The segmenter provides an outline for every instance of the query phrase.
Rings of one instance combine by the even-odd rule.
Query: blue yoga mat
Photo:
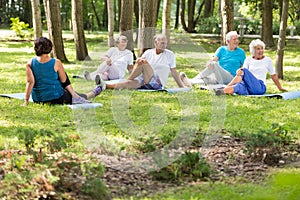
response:
[[[287,100],[293,99],[300,98],[300,91],[289,91],[291,92],[287,92],[275,94],[271,94],[255,95],[249,95],[247,96],[254,97],[264,97],[275,98]]]
[[[65,105],[72,109],[87,109],[101,107],[104,105],[100,103],[88,103],[84,104],[80,104],[67,105]],[[0,94],[1,97],[13,98],[21,100],[24,100],[25,96],[25,93],[14,93],[10,94]],[[30,96],[29,102],[33,102],[32,98]]]
[[[185,88],[169,88],[156,90],[148,89],[139,89],[136,91],[145,92],[160,92],[158,91],[163,92],[174,93],[183,92],[187,92],[191,90],[192,89],[187,87]]]

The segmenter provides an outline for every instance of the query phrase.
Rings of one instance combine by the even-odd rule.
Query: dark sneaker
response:
[[[102,91],[106,89],[106,85],[105,81],[103,81],[100,77],[100,75],[96,75],[95,80],[96,85],[100,86],[102,90]]]
[[[81,97],[77,97],[79,98],[72,98],[72,104],[80,104],[91,103],[91,102]]]
[[[216,95],[217,96],[224,95],[225,94],[223,89],[216,89],[214,90]]]
[[[95,97],[99,95],[102,91],[102,89],[100,85],[97,85],[93,90],[93,92],[95,96]]]

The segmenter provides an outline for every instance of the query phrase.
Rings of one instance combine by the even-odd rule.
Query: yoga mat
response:
[[[187,87],[185,88],[169,88],[156,90],[146,89],[139,89],[136,91],[145,92],[163,92],[174,93],[183,92],[187,92],[191,90],[192,89]]]
[[[84,104],[80,104],[67,105],[65,105],[72,109],[87,109],[101,107],[104,105],[100,103],[88,103]],[[25,96],[25,93],[13,93],[9,94],[0,94],[1,97],[13,98],[21,100],[24,100]],[[32,98],[30,96],[29,102],[33,102]]]
[[[300,98],[300,91],[289,91],[291,92],[287,92],[275,94],[271,94],[255,95],[248,95],[246,96],[255,97],[264,97],[275,98],[287,100],[293,99]]]

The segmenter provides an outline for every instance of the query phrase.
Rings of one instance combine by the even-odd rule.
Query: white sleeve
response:
[[[267,69],[270,74],[270,75],[274,75],[275,73],[275,72],[272,62],[271,58],[268,58],[266,61],[266,65]]]
[[[244,68],[245,68],[249,70],[249,66],[251,57],[247,57],[244,62],[243,67]]]

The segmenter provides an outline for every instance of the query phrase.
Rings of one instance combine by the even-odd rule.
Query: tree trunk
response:
[[[79,60],[90,60],[90,57],[89,57],[85,39],[84,29],[83,26],[82,7],[82,0],[72,0],[72,23],[73,29],[74,39],[76,50],[76,59]]]
[[[139,0],[139,17],[138,46],[138,55],[141,56],[145,50],[152,48],[153,48],[153,38],[156,33],[156,18],[157,0]]]
[[[181,13],[180,14],[181,18],[181,22],[183,30],[187,32],[188,31],[185,21],[185,0],[181,0]]]
[[[286,35],[286,31],[288,14],[289,0],[283,0],[282,7],[282,13],[281,17],[280,30],[278,44],[276,58],[276,62],[275,66],[276,68],[276,72],[279,78],[281,79],[285,78],[283,76],[283,62],[285,43]]]
[[[175,20],[175,24],[174,28],[177,29],[178,29],[179,22],[179,18],[180,6],[180,0],[176,0],[176,13]]]
[[[195,32],[195,25],[194,21],[195,9],[196,0],[188,0],[188,27],[187,29],[189,33],[191,33]]]
[[[40,1],[38,0],[31,0],[32,9],[33,17],[32,15],[32,20],[34,32],[34,39],[36,39],[40,37],[42,37],[42,23],[41,16]]]
[[[271,48],[275,46],[275,42],[274,42],[272,26],[273,24],[272,10],[273,6],[273,0],[263,0],[263,8],[262,25],[262,39],[266,45],[266,49]]]
[[[172,0],[164,0],[163,10],[162,25],[162,32],[165,36],[166,35],[168,42],[167,48],[171,49],[170,48],[170,28],[171,14]]]
[[[108,18],[108,34],[109,38],[108,41],[108,45],[109,47],[113,47],[115,43],[114,40],[114,0],[107,0],[107,4]]]
[[[95,5],[93,0],[91,2],[91,3],[94,14],[97,22],[98,30],[101,30],[101,24],[98,13],[97,13]]]
[[[134,5],[134,1],[122,0],[121,0],[120,11],[120,17],[119,30],[120,34],[126,36],[128,40],[127,46],[126,48],[134,53],[134,58],[136,58],[134,51],[133,32],[133,21]]]
[[[205,4],[204,9],[203,17],[206,18],[211,17],[213,15],[214,1],[215,0],[204,0],[204,6]]]
[[[234,29],[234,1],[232,0],[222,0],[221,3],[221,12],[222,20],[221,37],[221,43],[222,45],[226,45],[226,35],[229,31],[233,31]]]
[[[64,51],[64,47],[62,35],[62,28],[60,11],[60,7],[59,0],[44,0],[44,4],[46,16],[49,35],[50,40],[53,42],[53,56],[59,59],[63,62],[68,62]]]

